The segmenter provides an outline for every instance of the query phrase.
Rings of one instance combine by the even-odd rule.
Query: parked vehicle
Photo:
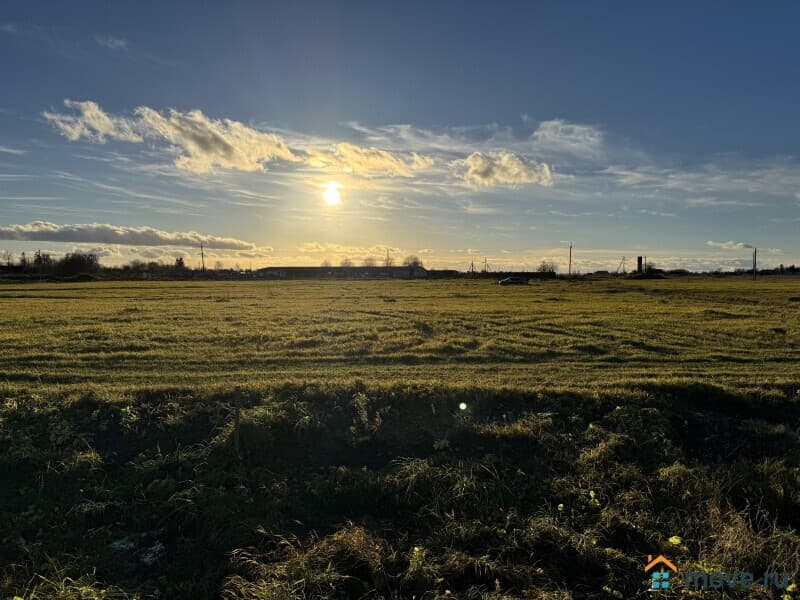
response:
[[[528,279],[523,277],[517,276],[512,276],[505,278],[498,281],[498,285],[528,285]]]

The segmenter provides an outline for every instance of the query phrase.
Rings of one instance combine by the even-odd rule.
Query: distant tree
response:
[[[0,260],[9,268],[13,265],[13,254],[5,249],[0,256]]]
[[[394,260],[392,256],[387,253],[387,255],[383,262],[383,266],[387,268],[387,269],[391,268],[394,264]]]
[[[416,268],[423,267],[423,263],[419,257],[415,255],[408,255],[403,261],[403,265],[412,268]]]
[[[237,261],[234,266],[234,270],[237,272],[239,272],[242,270],[240,265]]]
[[[71,275],[89,273],[96,271],[99,267],[99,260],[97,255],[92,253],[85,253],[76,252],[67,254],[60,260],[56,264],[56,270],[60,273],[66,275]]]
[[[536,269],[537,272],[542,273],[556,273],[558,269],[556,264],[554,262],[550,261],[543,260]]]
[[[351,268],[355,265],[354,264],[352,260],[348,258],[344,258],[340,263],[340,266],[346,268]]]
[[[214,262],[214,270],[222,270],[224,269],[224,265],[222,261],[218,260]]]
[[[329,268],[332,266],[330,261],[326,259],[321,263],[321,267],[324,268]]]
[[[142,272],[144,269],[144,262],[138,259],[134,259],[129,263],[123,266],[123,270],[129,270],[135,272]]]
[[[42,253],[39,249],[35,252],[33,264],[35,269],[40,273],[49,272],[52,268],[54,264],[54,261],[50,254],[46,253]]]
[[[376,265],[376,260],[372,257],[366,257],[363,261],[362,265],[365,267],[375,267]]]
[[[29,261],[27,257],[25,252],[22,252],[20,256],[19,262],[19,266],[24,270],[27,269],[29,265]]]
[[[175,269],[179,270],[183,270],[186,268],[184,259],[182,256],[178,256],[175,261]]]

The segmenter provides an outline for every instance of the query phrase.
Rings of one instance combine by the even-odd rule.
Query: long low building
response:
[[[270,267],[263,268],[256,271],[256,277],[272,279],[409,279],[428,278],[428,270],[421,266],[408,265],[410,266],[394,266],[390,267],[380,266],[371,267],[367,266],[354,266],[350,267],[336,266],[304,266]]]

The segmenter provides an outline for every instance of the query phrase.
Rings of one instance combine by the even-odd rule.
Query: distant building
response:
[[[317,267],[309,266],[288,266],[286,267],[268,267],[260,269],[255,272],[256,277],[270,279],[416,279],[429,277],[428,270],[421,266],[394,266],[390,267],[380,266],[354,266],[350,267],[336,266],[321,266]]]

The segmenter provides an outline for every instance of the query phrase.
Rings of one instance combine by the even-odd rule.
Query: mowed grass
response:
[[[0,344],[4,355],[0,370],[1,385],[8,390],[112,388],[118,390],[148,386],[260,385],[277,381],[390,381],[522,387],[597,388],[646,381],[693,380],[737,386],[793,384],[800,355],[800,279],[709,278],[662,280],[549,281],[516,287],[500,287],[487,280],[378,282],[142,282],[0,286]]]
[[[556,598],[649,598],[646,555],[666,554],[681,570],[786,572],[785,586],[800,579],[800,279],[693,278],[661,280],[547,281],[505,288],[483,280],[384,282],[152,282],[0,285],[0,597],[35,599],[163,598],[292,599],[319,598]],[[683,589],[679,575],[662,597],[795,597],[795,588],[758,592],[725,589],[702,593]]]

